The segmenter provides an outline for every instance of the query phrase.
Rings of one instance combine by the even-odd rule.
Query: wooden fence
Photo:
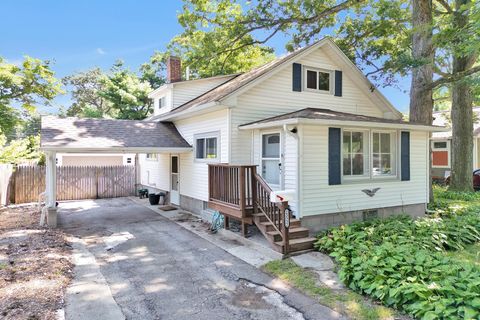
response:
[[[135,195],[135,166],[103,166],[99,167],[89,166],[57,166],[57,200],[69,200],[92,199],[121,197]],[[27,165],[29,166],[18,166],[14,171],[13,176],[10,180],[10,190],[14,190],[11,198],[16,204],[23,203],[34,202],[38,201],[39,194],[45,191],[45,174],[46,170],[44,166]]]

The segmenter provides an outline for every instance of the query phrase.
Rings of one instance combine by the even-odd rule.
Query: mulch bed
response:
[[[73,265],[71,259],[71,248],[67,242],[65,235],[61,230],[44,228],[38,226],[40,214],[35,206],[19,206],[0,209],[0,319],[56,319],[57,310],[62,309],[64,305],[64,297],[65,291],[73,276]]]

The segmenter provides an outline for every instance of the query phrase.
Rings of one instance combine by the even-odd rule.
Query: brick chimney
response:
[[[181,81],[182,79],[181,63],[181,59],[179,57],[173,56],[169,56],[167,60],[167,83],[171,83]]]

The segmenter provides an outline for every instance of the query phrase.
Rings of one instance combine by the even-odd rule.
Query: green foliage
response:
[[[34,113],[37,104],[48,105],[53,98],[62,92],[61,85],[58,80],[54,77],[54,73],[50,67],[50,62],[32,58],[27,56],[20,65],[8,63],[0,57],[0,131],[7,135],[11,133],[15,127],[21,122],[21,112],[14,107],[19,105],[27,114]]]
[[[99,96],[109,102],[115,110],[117,120],[118,119],[141,120],[147,117],[153,110],[153,105],[151,100],[148,96],[152,89],[149,83],[140,79],[135,73],[130,71],[123,66],[123,62],[119,61],[112,68],[110,73],[103,76],[100,80],[102,87],[98,92]]]
[[[419,318],[430,319],[459,318],[471,319],[480,317],[480,268],[472,264],[459,263],[454,259],[445,255],[445,250],[460,250],[471,244],[480,241],[480,217],[478,207],[470,206],[449,214],[442,218],[424,218],[415,221],[405,216],[395,217],[383,220],[377,220],[334,228],[320,235],[315,245],[316,249],[325,252],[334,257],[340,268],[339,275],[342,281],[352,289],[360,293],[369,295],[385,304],[405,311]],[[467,195],[455,195],[466,199]]]
[[[62,79],[63,84],[69,89],[73,103],[66,111],[66,116],[72,116],[92,118],[114,117],[115,113],[115,110],[110,102],[98,94],[104,87],[101,80],[105,75],[98,67],[84,72],[80,72],[66,77]]]
[[[351,291],[343,291],[333,290],[327,287],[317,285],[316,275],[313,272],[306,270],[297,265],[290,259],[284,260],[277,260],[269,262],[262,267],[265,271],[287,282],[298,289],[319,301],[320,303],[348,316],[351,319],[390,319],[394,318],[394,312],[390,309],[370,303],[361,296]]]
[[[4,139],[3,144],[0,138],[0,163],[22,164],[23,163],[36,163],[43,164],[45,161],[44,155],[39,151],[40,141],[40,136],[39,135],[35,136],[29,136],[25,138],[11,141],[9,145],[4,145],[5,141]]]
[[[240,4],[229,1],[185,1],[182,12],[177,17],[185,31],[171,40],[168,50],[172,53],[181,57],[184,65],[189,67],[193,77],[205,77],[244,72],[275,59],[272,48],[256,43],[245,27],[233,24],[225,25],[225,21],[233,21],[241,19],[243,11]]]

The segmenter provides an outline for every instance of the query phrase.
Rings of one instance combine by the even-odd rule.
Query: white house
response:
[[[171,121],[189,144],[193,146],[193,152],[177,154],[142,155],[139,160],[142,174],[142,184],[171,192],[170,201],[197,213],[208,206],[208,163],[257,164],[262,175],[272,188],[296,190],[295,200],[289,202],[295,216],[302,219],[302,224],[313,230],[361,217],[365,210],[379,209],[379,213],[402,212],[418,215],[423,214],[428,200],[428,132],[437,128],[412,124],[401,120],[402,116],[339,49],[331,40],[327,38],[245,74],[186,81],[174,81],[159,88],[149,95],[155,102],[154,121]],[[380,188],[372,198],[361,190]],[[172,161],[177,171],[171,173]]]
[[[404,213],[414,216],[423,216],[428,201],[429,133],[444,130],[440,127],[420,125],[402,121],[402,116],[328,37],[246,73],[186,81],[181,80],[180,61],[172,56],[167,65],[168,83],[153,91],[150,96],[154,101],[154,115],[145,122],[159,130],[177,130],[168,137],[161,135],[156,145],[145,145],[145,141],[121,141],[119,136],[112,137],[113,147],[125,152],[135,150],[139,151],[140,183],[152,190],[168,191],[171,203],[199,214],[212,207],[233,218],[240,209],[242,223],[255,223],[274,245],[286,245],[278,250],[289,253],[288,244],[298,250],[309,248],[313,240],[308,238],[308,231],[316,231],[330,226],[376,216]],[[43,129],[47,138],[42,137],[42,146],[46,151],[55,152],[72,147],[71,138],[59,143],[54,120]],[[288,205],[292,212],[291,221],[276,210],[264,196],[271,190],[288,190]],[[80,142],[88,134],[75,137],[75,145],[91,144],[91,139]]]
[[[450,116],[450,110],[446,110],[442,111],[433,112],[433,117],[434,119],[433,124],[437,126],[444,126],[449,129],[446,131],[433,133],[431,141],[432,153],[432,177],[437,180],[443,180],[450,175],[451,169],[451,144],[452,136]],[[479,149],[480,141],[480,107],[473,108],[474,122],[474,126],[472,134],[473,136],[473,160],[472,169],[480,169],[480,147]]]

